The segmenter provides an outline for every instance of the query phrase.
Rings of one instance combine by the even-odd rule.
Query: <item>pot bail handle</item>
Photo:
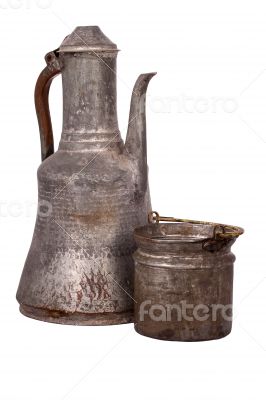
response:
[[[212,238],[206,240],[203,242],[212,241],[219,241],[230,240],[238,237],[245,232],[242,228],[235,226],[222,224],[203,221],[194,220],[186,219],[181,219],[170,217],[166,217],[160,216],[158,212],[152,210],[148,215],[148,222],[151,223],[167,222],[188,223],[195,224],[208,225],[213,226],[213,234]]]
[[[34,98],[35,98],[35,104],[36,112],[38,120],[40,135],[41,147],[41,157],[43,162],[47,158],[54,153],[54,143],[52,126],[49,105],[49,94],[50,88],[52,81],[61,71],[61,67],[59,61],[59,48],[46,54],[45,59],[47,65],[40,74],[36,82]]]

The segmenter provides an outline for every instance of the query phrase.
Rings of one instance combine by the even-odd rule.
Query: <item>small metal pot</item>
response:
[[[231,251],[231,247],[238,236],[245,232],[242,228],[220,224],[198,221],[183,220],[165,217],[160,217],[158,213],[154,212],[149,215],[149,224],[135,229],[134,235],[138,248],[134,255],[135,265],[135,285],[134,298],[136,302],[135,307],[135,330],[140,334],[157,339],[181,341],[198,341],[222,338],[230,333],[232,326],[233,265],[235,258]],[[158,223],[164,221],[169,223]]]

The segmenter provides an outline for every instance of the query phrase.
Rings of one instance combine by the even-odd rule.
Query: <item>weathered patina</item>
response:
[[[35,101],[41,137],[42,163],[38,170],[39,208],[32,242],[23,271],[17,294],[21,312],[30,317],[51,322],[82,325],[99,325],[131,322],[133,317],[133,264],[132,253],[136,250],[133,235],[134,227],[144,224],[151,208],[147,172],[145,102],[145,96],[148,84],[154,73],[140,75],[133,90],[126,143],[122,142],[117,121],[116,83],[116,68],[117,46],[106,37],[98,27],[79,27],[64,40],[60,48],[46,55],[47,65],[38,78],[35,93]],[[53,135],[48,102],[49,89],[53,78],[62,73],[63,91],[63,129],[58,151],[54,152]]]
[[[135,229],[135,237],[138,247],[134,256],[135,260],[135,285],[134,296],[135,302],[135,330],[142,335],[165,340],[190,341],[210,340],[224,337],[230,333],[232,325],[233,265],[235,258],[231,251],[231,246],[239,235],[243,233],[243,229],[226,225],[161,217],[156,213],[150,213],[150,224]]]

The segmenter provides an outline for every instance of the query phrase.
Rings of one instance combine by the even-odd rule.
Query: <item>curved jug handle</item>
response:
[[[40,74],[37,80],[35,88],[35,105],[39,126],[41,145],[41,156],[43,161],[47,158],[54,153],[54,146],[53,133],[50,113],[49,106],[49,92],[52,81],[61,71],[61,67],[59,61],[59,53],[57,48],[56,50],[49,52],[45,57],[47,65]]]

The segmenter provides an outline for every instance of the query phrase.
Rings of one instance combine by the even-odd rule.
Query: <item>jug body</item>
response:
[[[135,131],[137,144],[143,154],[136,155],[122,141],[118,127],[116,109],[116,46],[105,37],[98,27],[82,27],[76,29],[73,34],[66,38],[52,63],[48,64],[48,70],[41,74],[39,79],[36,106],[40,126],[43,162],[38,169],[39,209],[32,241],[21,278],[17,294],[21,312],[27,316],[45,321],[67,324],[90,325],[100,325],[132,322],[133,313],[133,260],[132,255],[136,248],[133,233],[135,227],[144,223],[151,208],[148,182],[146,178],[147,172],[146,153],[143,107],[137,108],[135,119],[142,120],[140,132]],[[43,110],[49,90],[50,82],[43,86],[43,81],[50,73],[56,75],[59,70],[62,74],[63,88],[63,129],[58,151],[53,154],[52,132],[49,120],[49,109]],[[138,85],[133,103],[141,102],[148,83],[147,78],[143,77],[147,84]]]
[[[100,155],[96,152],[85,153],[79,152],[71,153],[60,150],[43,162],[38,171],[39,193],[39,203],[44,209],[38,213],[32,244],[27,258],[18,293],[18,298],[21,304],[21,311],[25,314],[33,317],[37,314],[38,319],[64,323],[91,324],[107,324],[132,321],[133,299],[133,267],[132,254],[135,249],[133,234],[134,227],[146,221],[147,213],[151,206],[148,190],[140,196],[135,191],[130,164],[125,156],[114,150],[103,151]],[[95,160],[87,168],[83,169],[93,158]]]

